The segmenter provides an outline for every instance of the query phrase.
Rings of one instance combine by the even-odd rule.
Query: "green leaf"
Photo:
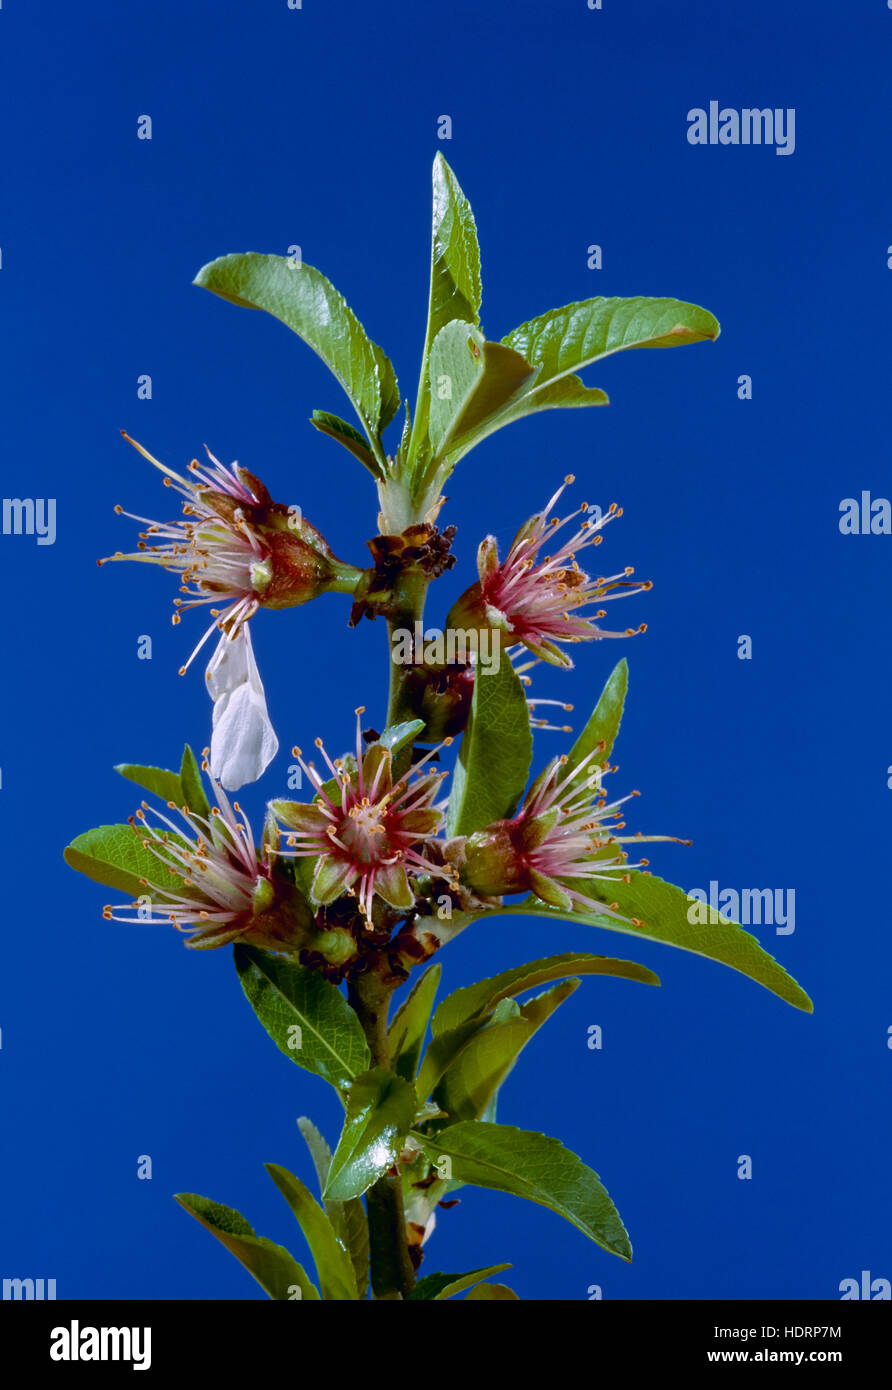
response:
[[[151,766],[124,764],[116,765],[115,770],[124,777],[152,793],[166,804],[172,804],[181,809],[187,808],[206,818],[211,812],[203,784],[200,767],[190,746],[186,743],[179,773]]]
[[[621,932],[628,935],[672,945],[726,965],[749,977],[795,1007],[810,1013],[814,1010],[811,1000],[796,982],[761,946],[754,936],[708,909],[711,920],[705,923],[688,921],[688,912],[696,902],[678,888],[652,875],[630,870],[628,884],[618,879],[596,890],[607,893],[624,917],[641,920],[641,926],[593,914],[567,913],[530,899],[511,908],[495,909],[498,913],[530,915],[557,920],[568,920]],[[586,879],[589,893],[593,885]]]
[[[521,354],[539,372],[530,385],[498,413],[481,422],[477,429],[466,434],[451,458],[452,464],[495,430],[525,416],[546,409],[584,407],[609,403],[604,391],[586,387],[576,373],[583,368],[615,352],[629,349],[679,346],[717,338],[720,328],[715,318],[703,308],[673,299],[639,297],[631,298],[597,298],[581,301],[550,311],[518,327],[501,340],[503,345]]]
[[[464,1301],[518,1301],[518,1295],[506,1285],[499,1283],[484,1283],[478,1285],[468,1293]]]
[[[377,344],[372,343],[372,349],[377,368],[381,394],[381,408],[378,423],[378,433],[381,435],[397,414],[401,401],[397,378],[392,362]]]
[[[441,964],[437,963],[424,972],[390,1023],[388,1037],[388,1045],[391,1064],[397,1074],[410,1081],[414,1078],[442,970]]]
[[[651,985],[659,985],[659,978],[647,968],[634,962],[586,953],[567,953],[530,962],[458,990],[446,997],[438,1007],[432,1021],[432,1031],[435,1037],[446,1033],[469,1021],[490,1013],[501,1001],[543,984],[575,975],[599,975],[632,980]]]
[[[265,1164],[266,1170],[290,1207],[302,1230],[309,1246],[314,1262],[323,1300],[336,1301],[358,1301],[358,1292],[353,1267],[347,1250],[338,1238],[330,1220],[303,1183],[285,1168],[274,1164]]]
[[[398,753],[415,739],[425,727],[424,721],[420,719],[415,719],[388,726],[383,730],[378,741],[382,746],[390,750],[394,756]]]
[[[409,470],[426,453],[430,400],[428,389],[428,365],[433,342],[444,325],[457,319],[477,327],[482,294],[479,250],[474,219],[470,205],[445,159],[438,153],[433,164],[433,197],[430,288],[428,318],[418,396],[409,452]]]
[[[557,1212],[606,1250],[630,1261],[631,1247],[622,1222],[598,1176],[558,1141],[538,1133],[477,1120],[458,1123],[429,1138],[414,1136],[434,1163],[450,1158],[453,1177],[462,1182],[523,1197]]]
[[[325,1199],[345,1201],[360,1196],[395,1163],[418,1108],[414,1086],[383,1067],[376,1067],[355,1080],[348,1096],[343,1132],[333,1157],[324,1192]]]
[[[210,815],[210,807],[201,773],[201,769],[190,745],[185,744],[179,777],[183,798],[183,805],[198,815],[207,819]]]
[[[484,1024],[485,1020],[475,1019],[465,1022],[457,1027],[432,1038],[425,1051],[415,1081],[415,1089],[420,1101],[425,1102],[432,1096],[448,1067]]]
[[[488,673],[478,670],[475,679],[469,720],[462,739],[459,756],[454,772],[447,819],[447,835],[466,835],[513,814],[526,786],[532,755],[532,739],[525,689],[504,651],[497,669]]]
[[[450,461],[453,467],[471,450],[496,431],[516,421],[543,410],[604,406],[609,404],[609,397],[603,390],[586,386],[578,376],[572,375],[550,383],[540,390],[523,390],[506,404],[503,409],[489,415],[455,441],[450,450]]]
[[[361,1199],[354,1199],[347,1202],[333,1202],[323,1200],[324,1209],[338,1238],[350,1254],[359,1300],[366,1299],[369,1269],[369,1230],[365,1208]],[[311,1153],[321,1193],[324,1189],[330,1168],[332,1155],[328,1144],[314,1124],[306,1117],[300,1117],[297,1123]]]
[[[454,173],[440,153],[434,159],[432,175],[433,191],[431,280],[429,307],[428,343],[432,342],[440,328],[452,319],[461,318],[470,323],[478,324],[482,295],[479,249],[473,213]]]
[[[520,326],[502,339],[503,343],[519,352],[541,371],[531,391],[532,396],[550,384],[608,355],[633,348],[681,346],[717,338],[720,330],[713,315],[701,307],[670,298],[605,298],[597,297],[552,310]]]
[[[545,1021],[579,986],[578,978],[563,982],[519,1007],[512,1001],[503,1001],[493,1017],[470,1038],[446,1070],[435,1092],[435,1100],[453,1120],[475,1120],[482,1117],[512,1070],[521,1052]]]
[[[462,1049],[483,1025],[483,1020],[474,1018],[432,1038],[426,1050],[416,1078],[415,1087],[419,1100],[426,1101],[434,1092],[446,1070]]]
[[[408,1295],[408,1301],[442,1301],[463,1292],[493,1274],[499,1273],[512,1267],[510,1264],[500,1264],[491,1267],[479,1269],[466,1274],[444,1273],[433,1273],[420,1279]]]
[[[183,879],[167,870],[158,856],[145,846],[139,833],[129,823],[96,827],[76,837],[64,851],[64,857],[68,865],[93,880],[126,894],[134,900],[142,896],[153,898],[148,883],[162,890],[182,892]]]
[[[322,1134],[310,1119],[302,1116],[297,1119],[298,1128],[308,1147],[315,1169],[321,1193],[324,1189],[331,1163],[331,1152],[330,1147]]]
[[[156,767],[125,764],[115,765],[114,770],[127,779],[135,783],[158,797],[165,803],[173,802],[178,807],[183,805],[183,794],[180,776],[174,772]]]
[[[311,423],[317,430],[340,443],[363,464],[374,477],[380,477],[380,468],[363,435],[351,425],[331,413],[315,410],[311,417]]]
[[[601,758],[594,760],[600,763],[609,757],[620,727],[628,686],[628,663],[623,657],[614,668],[605,685],[598,702],[586,725],[575,742],[568,758],[566,771],[571,772],[603,742],[604,746]]]
[[[399,400],[393,368],[381,349],[372,343],[343,297],[317,269],[280,256],[248,253],[227,255],[210,262],[201,269],[193,282],[236,304],[268,312],[288,326],[316,352],[334,374],[354,405],[383,471],[383,459],[377,437],[394,416]]]
[[[319,1301],[319,1293],[300,1264],[296,1262],[287,1250],[265,1238],[257,1237],[252,1227],[237,1211],[195,1194],[182,1193],[175,1196],[175,1200],[219,1240],[221,1244],[235,1256],[274,1301],[288,1301],[298,1297],[306,1300]]]
[[[429,368],[430,402],[429,436],[433,455],[438,456],[451,451],[452,440],[458,443],[465,434],[472,433],[516,396],[536,375],[536,370],[521,355],[498,343],[487,342],[478,330],[462,320],[453,320],[440,330],[431,348]]]
[[[237,945],[234,951],[235,965],[247,998],[263,1026],[280,1049],[295,1063],[320,1076],[343,1093],[369,1066],[370,1054],[358,1017],[337,988],[314,971],[257,948]]]

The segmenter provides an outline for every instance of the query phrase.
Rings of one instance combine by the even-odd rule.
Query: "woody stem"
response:
[[[418,717],[408,685],[408,675],[411,668],[395,660],[393,655],[400,645],[394,641],[398,631],[407,631],[414,634],[415,622],[422,621],[429,578],[425,574],[410,571],[402,576],[397,594],[397,604],[394,614],[388,620],[388,629],[390,676],[387,724],[391,725]],[[398,755],[394,765],[394,776],[400,776],[411,764],[411,744]]]
[[[397,1301],[407,1296],[415,1281],[415,1272],[409,1252],[401,1176],[386,1173],[367,1191],[367,1204],[370,1244],[370,1276],[374,1300]],[[388,1037],[388,1010],[393,987],[373,971],[355,977],[349,988],[349,999],[360,1020],[370,1049],[373,1066],[390,1068]]]

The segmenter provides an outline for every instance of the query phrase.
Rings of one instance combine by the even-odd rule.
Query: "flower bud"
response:
[[[475,833],[465,839],[461,838],[448,842],[445,853],[448,861],[454,863],[458,869],[461,882],[478,894],[488,897],[497,897],[531,890],[523,863],[517,852],[512,835],[512,823],[506,819]]]

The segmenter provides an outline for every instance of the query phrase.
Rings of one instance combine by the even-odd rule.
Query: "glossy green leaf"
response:
[[[337,988],[314,971],[257,948],[237,945],[234,952],[235,963],[246,997],[266,1030],[282,1052],[298,1065],[321,1076],[340,1091],[344,1091],[369,1066],[370,1054],[358,1017]]]
[[[461,319],[474,325],[478,325],[482,294],[479,247],[472,210],[452,170],[439,152],[434,161],[432,173],[433,196],[431,274],[427,344],[431,344],[442,327],[451,320]]]
[[[500,1273],[512,1267],[510,1264],[501,1264],[479,1269],[465,1274],[445,1273],[433,1273],[425,1276],[419,1280],[409,1294],[408,1299],[412,1301],[442,1301],[461,1293],[493,1274]]]
[[[449,1158],[453,1177],[468,1184],[521,1196],[557,1212],[606,1250],[630,1261],[631,1247],[622,1222],[598,1176],[560,1142],[541,1134],[479,1120],[456,1123],[429,1139],[414,1135],[434,1163]]]
[[[145,846],[139,833],[129,823],[96,827],[76,837],[63,853],[68,865],[93,880],[127,895],[130,900],[143,896],[152,897],[148,882],[160,889],[179,892],[183,889],[183,879],[167,870],[158,856]]]
[[[500,410],[489,415],[465,433],[450,456],[452,464],[496,430],[529,414],[547,409],[584,407],[608,404],[608,396],[600,389],[587,387],[575,373],[601,358],[626,349],[678,346],[717,338],[720,326],[707,310],[675,299],[629,298],[597,298],[578,302],[548,312],[515,329],[500,341],[503,345],[522,355],[537,371],[535,378]]]
[[[383,350],[376,344],[372,342],[372,350],[375,358],[381,393],[381,408],[378,423],[378,431],[381,435],[397,414],[401,401],[397,378],[393,364]]]
[[[446,997],[436,1010],[431,1025],[434,1036],[445,1034],[466,1022],[491,1012],[501,1000],[512,997],[543,984],[577,975],[598,975],[626,979],[652,985],[659,985],[659,978],[647,968],[634,962],[586,953],[567,953],[530,962],[458,990]]]
[[[497,430],[528,416],[545,410],[604,406],[609,404],[609,397],[602,389],[586,386],[577,375],[569,375],[550,382],[540,389],[534,389],[536,379],[531,378],[532,386],[527,390],[522,389],[499,410],[491,413],[463,432],[450,447],[449,458],[453,467],[472,449]]]
[[[481,1119],[515,1065],[521,1052],[545,1021],[579,987],[579,979],[569,979],[520,1006],[512,1000],[505,1000],[496,1009],[493,1015],[465,1044],[446,1070],[434,1094],[435,1101],[455,1121]]]
[[[319,1293],[300,1264],[296,1262],[287,1250],[263,1237],[258,1237],[251,1226],[237,1211],[195,1194],[176,1194],[175,1200],[219,1240],[222,1245],[243,1265],[273,1300],[286,1301],[299,1299],[319,1301]]]
[[[180,781],[183,799],[183,805],[200,816],[206,818],[210,816],[210,808],[199,764],[190,745],[185,744],[180,771]]]
[[[437,963],[424,972],[390,1023],[388,1037],[388,1043],[391,1065],[398,1074],[408,1080],[414,1079],[442,970],[441,964]]]
[[[183,805],[183,796],[181,780],[178,773],[156,767],[126,764],[115,765],[114,771],[148,791],[165,803],[173,802],[177,806]]]
[[[361,1199],[354,1199],[343,1203],[323,1200],[324,1209],[340,1242],[345,1246],[350,1256],[359,1299],[366,1299],[369,1269],[369,1231],[365,1208]],[[316,1172],[321,1194],[324,1190],[330,1168],[332,1156],[329,1145],[314,1124],[306,1117],[300,1117],[297,1122],[301,1133],[309,1148]]]
[[[266,1170],[290,1207],[302,1230],[312,1255],[323,1300],[338,1301],[358,1301],[357,1283],[348,1251],[338,1238],[329,1218],[300,1179],[283,1167],[275,1164],[265,1164]]]
[[[620,727],[628,686],[628,663],[624,657],[614,668],[606,683],[596,706],[586,725],[575,742],[568,757],[566,772],[571,772],[603,743],[602,755],[592,761],[599,763],[608,759]],[[585,776],[591,771],[591,763],[586,769]]]
[[[420,719],[415,719],[388,726],[382,732],[378,741],[383,747],[387,748],[395,755],[412,742],[421,733],[425,726],[424,721]]]
[[[481,298],[480,255],[472,210],[453,172],[439,153],[434,160],[430,290],[428,318],[418,398],[409,454],[410,470],[418,458],[426,455],[430,399],[428,388],[428,365],[432,345],[441,329],[452,320],[461,320],[474,326],[478,326]]]
[[[429,437],[433,454],[438,456],[451,451],[451,444],[480,427],[481,423],[504,407],[536,376],[536,370],[519,354],[499,343],[487,342],[477,328],[461,320],[455,320],[443,326],[432,345],[429,364],[430,414]]]
[[[627,349],[682,346],[717,338],[721,329],[713,315],[701,307],[670,298],[597,298],[572,303],[548,312],[520,326],[501,340],[504,344],[521,353],[540,373],[530,392],[531,396],[557,381],[611,354]]]
[[[288,326],[320,356],[347,392],[375,450],[378,434],[394,416],[399,400],[393,368],[381,349],[372,343],[343,297],[317,269],[281,256],[248,253],[227,255],[210,262],[201,269],[193,282],[236,304],[268,312]]]
[[[380,468],[366,441],[365,436],[349,424],[333,414],[316,410],[311,417],[311,423],[317,430],[340,443],[355,457],[377,478],[380,474]]]
[[[507,655],[503,650],[497,669],[487,674],[478,670],[475,680],[470,713],[453,776],[447,820],[447,833],[451,836],[466,835],[513,814],[526,786],[532,755],[532,739],[525,690]]]
[[[341,1137],[334,1154],[324,1192],[325,1199],[344,1201],[361,1196],[397,1159],[418,1107],[413,1085],[386,1069],[378,1066],[357,1078],[348,1094],[345,1121]]]
[[[628,918],[637,918],[643,925],[585,913],[565,913],[532,899],[498,912],[572,921],[602,927],[636,937],[665,943],[722,963],[754,980],[796,1008],[812,1013],[813,1003],[795,980],[762,948],[757,939],[738,925],[729,922],[710,910],[711,921],[705,923],[691,922],[687,914],[697,904],[680,889],[650,874],[631,870],[628,884],[620,880],[600,884],[597,889],[618,905],[617,910]],[[588,879],[588,892],[593,888]]]

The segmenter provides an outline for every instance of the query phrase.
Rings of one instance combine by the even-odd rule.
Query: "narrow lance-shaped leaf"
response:
[[[623,657],[610,674],[593,712],[569,753],[565,772],[571,772],[600,745],[604,745],[602,755],[597,761],[603,761],[609,757],[619,730],[628,688],[628,662]]]
[[[480,256],[472,210],[453,172],[439,153],[433,164],[433,196],[429,309],[417,403],[409,450],[409,471],[426,455],[430,399],[428,388],[429,358],[433,342],[444,325],[456,318],[477,327],[482,296],[480,270]]]
[[[451,1126],[431,1138],[414,1135],[434,1163],[443,1166],[443,1159],[448,1159],[453,1177],[468,1184],[513,1194],[531,1200],[556,1212],[605,1249],[630,1261],[632,1249],[620,1218],[597,1174],[555,1139],[533,1132],[482,1121],[465,1121]]]
[[[181,761],[180,778],[183,800],[183,805],[200,816],[208,818],[211,812],[198,762],[190,745],[186,744]]]
[[[652,971],[635,962],[586,953],[567,953],[530,962],[458,990],[447,996],[437,1008],[432,1021],[432,1031],[435,1037],[458,1027],[465,1022],[489,1013],[501,1000],[518,995],[539,985],[574,975],[598,975],[626,979],[652,985],[659,985],[659,979]]]
[[[316,410],[311,417],[311,423],[317,430],[340,443],[376,478],[380,476],[380,469],[377,461],[363,435],[351,425],[331,413]]]
[[[195,1194],[180,1193],[174,1199],[208,1230],[245,1267],[272,1299],[277,1301],[304,1300],[319,1301],[319,1293],[300,1264],[282,1247],[257,1234],[239,1212]]]
[[[445,1072],[434,1094],[436,1102],[455,1121],[482,1118],[515,1065],[522,1051],[555,1010],[578,988],[579,979],[569,979],[520,1006],[514,1000],[504,1000],[496,1009],[492,1016],[466,1044]]]
[[[447,821],[447,833],[452,836],[469,835],[489,824],[513,814],[526,786],[532,755],[532,739],[525,691],[506,653],[502,652],[497,669],[487,673],[478,667],[475,679],[470,714],[453,777]]]
[[[409,1081],[414,1077],[442,971],[441,965],[437,963],[424,972],[405,1001],[392,1020],[389,1027],[388,1042],[391,1065],[398,1074]]]
[[[485,1021],[474,1017],[449,1030],[432,1037],[420,1065],[415,1083],[416,1094],[421,1102],[431,1097],[446,1070],[453,1060],[481,1028]]]
[[[346,1248],[350,1256],[359,1299],[366,1299],[369,1269],[369,1231],[365,1208],[361,1199],[353,1199],[347,1202],[327,1201],[323,1200],[324,1209],[338,1238]],[[332,1156],[329,1146],[317,1127],[306,1117],[300,1117],[297,1122],[301,1133],[310,1151],[316,1172],[321,1194],[324,1190],[330,1168]]]
[[[628,884],[620,878],[598,888],[626,919],[636,918],[641,924],[598,915],[578,912],[565,913],[531,898],[510,908],[494,909],[502,915],[530,915],[557,920],[573,921],[671,945],[724,964],[752,979],[795,1007],[811,1013],[814,1007],[807,994],[776,960],[765,951],[754,936],[710,910],[703,912],[704,905],[689,897],[680,889],[653,875],[630,870]],[[705,922],[696,920],[703,915],[711,919]],[[588,888],[581,891],[592,892],[591,884],[587,879]]]
[[[321,1076],[342,1093],[368,1066],[371,1056],[358,1017],[337,988],[316,972],[255,947],[235,946],[235,965],[247,998],[262,1024],[280,1050],[300,1066]]]
[[[223,256],[202,267],[193,282],[238,305],[266,311],[287,325],[321,357],[346,391],[367,434],[383,472],[384,463],[378,437],[395,414],[400,401],[392,365],[378,346],[373,344],[341,294],[316,268],[281,256],[248,253]]]
[[[356,1301],[358,1297],[357,1283],[348,1251],[338,1238],[329,1218],[302,1182],[288,1170],[276,1164],[265,1164],[266,1170],[290,1207],[302,1230],[312,1255],[323,1299],[333,1301]]]
[[[396,1161],[418,1108],[415,1091],[411,1084],[383,1067],[376,1067],[357,1079],[348,1094],[344,1128],[333,1157],[324,1192],[325,1199],[345,1201],[360,1196]]]

